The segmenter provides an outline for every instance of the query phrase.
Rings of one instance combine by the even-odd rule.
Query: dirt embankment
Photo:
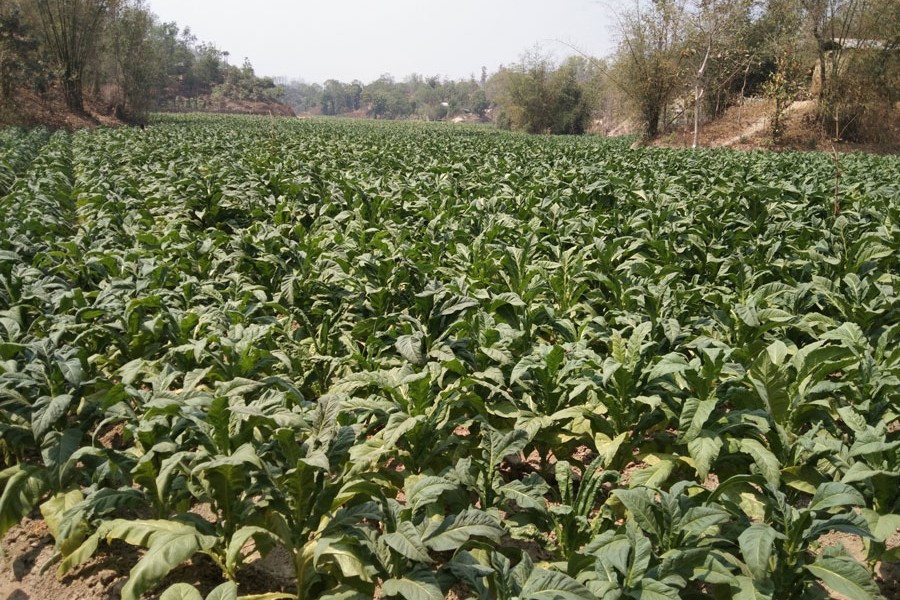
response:
[[[73,130],[101,126],[116,126],[125,123],[113,115],[110,107],[91,98],[85,98],[85,111],[81,114],[68,109],[60,94],[52,91],[44,95],[40,95],[29,89],[16,90],[14,97],[0,104],[0,127],[12,125],[26,127],[44,126],[53,129]]]
[[[783,111],[784,131],[778,143],[773,142],[771,129],[774,112],[774,102],[761,98],[746,98],[743,102],[730,108],[719,118],[701,126],[699,134],[699,147],[721,147],[751,150],[756,149],[813,151],[830,151],[834,148],[841,152],[861,151],[879,154],[900,153],[900,137],[886,136],[884,143],[860,143],[833,139],[824,132],[816,119],[817,104],[815,100],[802,100],[794,102]],[[652,145],[664,147],[690,147],[693,143],[693,130],[689,128],[661,135]],[[884,126],[900,130],[900,106]]]
[[[42,96],[27,88],[15,91],[14,97],[0,104],[0,127],[9,126],[36,127],[43,126],[53,129],[73,130],[103,126],[120,126],[128,123],[115,115],[115,107],[104,101],[89,97],[85,98],[85,112],[79,113],[69,110],[58,90],[52,90]],[[171,112],[211,112],[231,114],[250,114],[294,117],[295,113],[291,107],[273,100],[257,101],[212,100],[208,97],[196,99],[184,107],[166,111]]]
[[[278,116],[293,117],[297,115],[290,106],[273,100],[247,100],[213,99],[207,96],[193,99],[189,101],[177,103],[172,102],[161,108],[161,112],[176,112],[180,113],[193,112],[202,112],[228,114],[269,115]]]

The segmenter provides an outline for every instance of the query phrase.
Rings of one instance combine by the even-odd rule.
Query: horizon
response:
[[[594,57],[607,56],[614,47],[611,30],[613,10],[606,3],[592,0],[562,0],[549,8],[538,0],[496,0],[485,7],[474,0],[459,0],[451,8],[408,0],[390,0],[377,4],[360,0],[350,0],[332,5],[299,3],[282,0],[257,0],[248,15],[247,3],[236,0],[148,0],[147,7],[163,22],[176,22],[181,29],[189,28],[199,41],[208,42],[229,53],[231,64],[241,64],[247,57],[257,74],[282,80],[321,84],[330,79],[369,83],[388,73],[398,80],[417,74],[457,81],[480,76],[482,66],[492,73],[502,65],[516,64],[524,54],[538,47],[559,61],[580,51]],[[303,25],[298,36],[298,24],[302,19]]]

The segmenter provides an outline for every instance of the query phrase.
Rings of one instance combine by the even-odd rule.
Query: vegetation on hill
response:
[[[577,55],[558,62],[538,48],[525,54],[519,62],[456,81],[416,73],[398,80],[388,73],[371,82],[327,80],[322,84],[258,77],[247,58],[239,66],[229,63],[229,54],[213,44],[198,41],[189,30],[158,21],[142,0],[0,0],[0,121],[14,122],[32,94],[45,99],[58,95],[75,114],[84,111],[86,97],[91,106],[124,119],[139,119],[152,110],[291,113],[276,100],[300,113],[393,119],[490,121],[503,128],[539,133],[621,132],[623,122],[648,140],[675,132],[693,132],[693,146],[699,145],[701,128],[749,97],[764,98],[772,105],[767,118],[767,141],[774,144],[789,143],[788,114],[795,100],[815,100],[812,120],[820,139],[862,142],[891,149],[900,135],[900,2],[887,0],[638,0],[620,7],[614,32],[620,42],[614,55],[603,58]]]
[[[900,4],[894,0],[659,0],[629,4],[620,13],[614,33],[621,40],[616,53],[604,59],[578,55],[558,63],[539,49],[526,53],[517,64],[502,66],[490,76],[484,67],[481,78],[458,82],[413,75],[399,82],[387,75],[372,83],[328,81],[324,86],[299,82],[286,83],[285,100],[299,112],[395,118],[447,119],[471,115],[491,120],[502,127],[538,133],[580,133],[590,129],[606,132],[629,120],[648,140],[675,131],[693,131],[696,146],[700,129],[749,97],[764,98],[773,105],[768,118],[768,140],[774,143],[786,142],[786,112],[795,100],[814,99],[817,107],[813,118],[822,138],[888,144],[900,137]]]
[[[62,97],[68,110],[77,115],[85,112],[87,102],[100,111],[128,120],[141,120],[151,110],[210,110],[239,111],[256,103],[271,104],[284,92],[270,77],[257,77],[249,60],[244,59],[240,67],[229,63],[229,53],[211,43],[201,42],[187,29],[181,29],[177,24],[161,22],[141,0],[73,0],[66,2],[51,0],[0,0],[0,121],[15,122],[34,109],[33,95],[51,106],[56,95]]]
[[[771,138],[777,142],[783,133],[783,112],[799,97],[812,97],[817,101],[816,122],[831,139],[886,140],[900,133],[900,15],[900,3],[893,0],[659,0],[652,2],[638,2],[623,14],[618,27],[622,41],[613,66],[615,85],[628,101],[649,139],[678,125],[697,128],[702,121],[714,118],[748,94],[763,96],[775,100],[771,121]]]

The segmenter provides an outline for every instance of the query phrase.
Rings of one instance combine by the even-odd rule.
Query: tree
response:
[[[304,113],[309,112],[322,104],[323,87],[318,84],[311,84],[301,81],[286,81],[282,80],[281,85],[284,90],[284,97],[283,101],[294,109],[297,113]]]
[[[488,81],[488,90],[499,110],[498,124],[503,127],[526,131],[530,133],[579,134],[585,131],[590,115],[590,111],[584,87],[579,79],[579,60],[570,60],[558,67],[550,57],[535,49],[524,55],[520,63],[508,68],[503,68]]]
[[[633,9],[623,14],[619,20],[619,27],[622,38],[619,51],[622,68],[623,83],[641,119],[646,139],[652,139],[658,136],[662,119],[664,122],[668,106],[676,94],[684,85],[685,59],[687,55],[687,23],[686,0],[654,0],[648,5],[637,0]]]
[[[62,82],[66,104],[72,111],[84,112],[83,79],[87,65],[92,56],[107,13],[116,0],[35,0],[37,10],[43,32],[43,42],[56,63]]]
[[[390,74],[383,74],[380,78],[369,84],[362,89],[360,100],[368,105],[368,113],[376,119],[381,118],[395,119],[408,117],[414,110],[414,105],[410,100],[406,85],[396,82]]]
[[[154,15],[145,7],[143,0],[128,0],[112,10],[113,19],[108,29],[111,33],[114,63],[114,78],[122,94],[121,100],[117,104],[118,116],[142,120],[147,111],[155,104],[162,93],[166,78],[166,70],[164,62],[164,46],[158,43],[153,29],[157,26]]]
[[[15,85],[24,81],[33,63],[37,44],[30,31],[18,6],[8,4],[4,2],[0,4],[0,100],[6,101],[11,97]]]
[[[741,72],[745,72],[753,62],[755,53],[749,44],[752,20],[751,15],[756,0],[693,0],[688,7],[687,62],[693,75],[694,133],[693,148],[699,146],[701,114],[707,104],[706,100],[710,92],[716,96],[711,104],[712,112],[717,115],[724,107],[728,100],[722,101],[722,93]]]
[[[891,60],[897,47],[900,11],[896,0],[799,0],[804,22],[815,46],[817,62],[816,69],[819,119],[836,141],[861,126],[866,110],[876,104],[882,104],[896,94],[889,91],[885,98],[878,91],[890,90],[892,80],[896,83],[897,63]]]
[[[691,8],[690,29],[690,62],[694,73],[693,92],[694,99],[693,132],[693,148],[699,146],[699,129],[705,96],[710,89],[721,90],[752,60],[753,52],[745,42],[750,28],[750,14],[755,0],[696,0]]]
[[[585,91],[579,79],[579,68],[584,66],[580,60],[576,58],[565,62],[553,75],[553,87],[555,91],[555,97],[553,105],[553,123],[551,127],[551,132],[559,134],[584,134],[591,114]]]

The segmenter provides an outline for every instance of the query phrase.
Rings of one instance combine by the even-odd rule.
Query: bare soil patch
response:
[[[731,107],[719,118],[701,126],[698,144],[702,147],[722,147],[746,150],[761,149],[807,151],[831,151],[833,146],[840,152],[866,152],[880,154],[900,152],[900,140],[895,140],[894,144],[856,143],[845,141],[835,141],[825,133],[815,119],[816,101],[807,99],[794,102],[784,111],[785,131],[778,146],[772,143],[771,128],[774,105],[773,101],[762,98],[746,98],[741,104]],[[663,134],[652,145],[660,147],[691,147],[693,142],[693,128],[686,128]],[[895,111],[895,123],[900,123],[900,111]]]
[[[95,557],[62,578],[56,577],[56,564],[48,564],[54,553],[54,541],[46,526],[36,513],[8,532],[1,542],[5,557],[0,563],[0,600],[119,600],[130,570],[141,556],[141,550],[117,541],[108,546],[101,545]],[[242,594],[249,594],[291,590],[292,580],[285,575],[290,564],[289,558],[273,552],[267,559],[250,564],[240,572],[238,584]],[[174,570],[162,584],[145,596],[149,600],[158,600],[163,591],[175,583],[184,582],[194,585],[205,595],[224,581],[220,570],[212,560],[199,554],[191,561]]]

